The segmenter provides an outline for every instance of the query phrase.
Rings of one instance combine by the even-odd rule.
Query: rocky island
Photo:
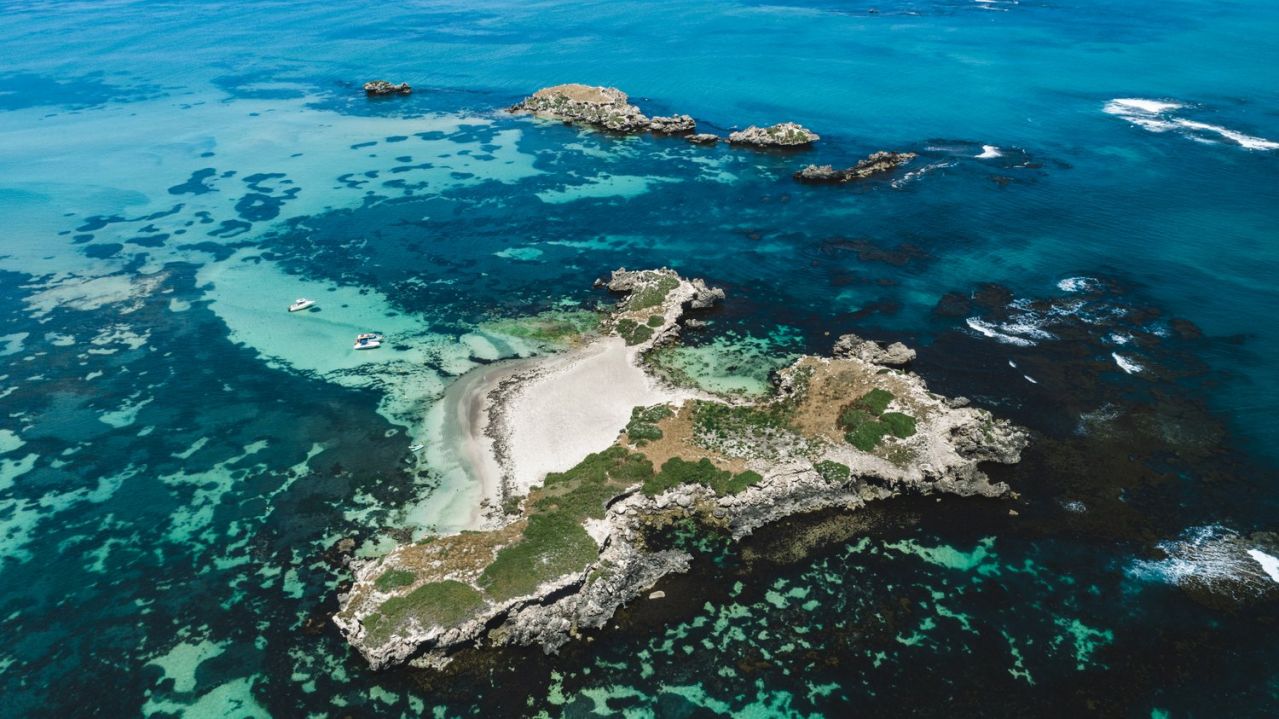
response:
[[[661,134],[684,134],[693,132],[697,124],[689,115],[678,115],[667,117],[648,117],[629,101],[627,94],[616,88],[591,86],[580,84],[564,84],[541,89],[510,108],[513,113],[530,113],[537,117],[596,127],[619,133],[634,134],[649,132]]]
[[[745,129],[731,133],[728,139],[731,144],[763,148],[805,148],[819,140],[820,136],[799,124],[791,122],[785,122],[767,127],[750,126]]]
[[[465,441],[475,442],[473,473],[508,514],[490,528],[403,545],[381,558],[353,562],[354,580],[333,620],[375,669],[408,661],[423,666],[443,666],[456,651],[479,644],[539,644],[551,652],[585,629],[602,627],[620,606],[644,595],[664,575],[688,570],[690,554],[648,544],[654,531],[686,519],[740,538],[773,521],[799,513],[832,508],[850,510],[906,492],[1001,496],[1011,491],[981,471],[980,462],[1016,463],[1027,440],[1024,431],[979,409],[933,394],[919,377],[901,369],[915,354],[899,342],[886,346],[851,335],[840,338],[834,357],[804,356],[777,374],[773,395],[757,401],[732,400],[661,382],[644,367],[645,354],[654,346],[677,338],[685,312],[722,300],[723,292],[662,269],[613,273],[606,286],[625,296],[603,319],[598,336],[563,354],[481,370],[482,380],[457,382],[465,389],[454,395]]]

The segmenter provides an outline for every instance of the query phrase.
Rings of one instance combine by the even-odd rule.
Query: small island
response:
[[[1017,463],[1028,438],[1024,431],[984,410],[931,393],[921,378],[903,369],[915,352],[897,342],[887,346],[850,335],[841,337],[832,356],[804,356],[777,374],[772,395],[756,401],[720,397],[689,387],[672,386],[647,368],[644,358],[654,346],[676,340],[686,314],[724,299],[723,292],[668,269],[614,272],[606,285],[623,298],[602,318],[600,331],[562,354],[483,367],[457,381],[444,400],[457,420],[456,436],[491,509],[487,516],[477,509],[474,530],[402,545],[381,558],[353,561],[354,581],[333,621],[375,669],[409,661],[419,666],[443,666],[456,651],[479,644],[539,645],[552,652],[584,630],[602,627],[620,606],[644,596],[664,575],[687,571],[692,556],[682,550],[648,546],[654,531],[688,520],[740,538],[786,516],[826,509],[853,510],[907,492],[996,497],[1011,493],[1007,485],[989,480],[980,462]]]

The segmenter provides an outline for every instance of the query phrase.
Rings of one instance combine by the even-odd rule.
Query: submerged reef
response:
[[[622,605],[644,596],[661,576],[689,570],[691,553],[652,540],[673,524],[691,521],[739,539],[770,523],[797,514],[827,509],[851,510],[904,493],[999,497],[1011,493],[1008,485],[993,481],[978,467],[981,462],[1016,463],[1028,440],[1025,432],[1006,421],[931,392],[921,378],[898,367],[914,354],[898,342],[886,347],[848,335],[840,340],[837,357],[803,356],[776,374],[772,395],[756,401],[735,401],[687,390],[666,390],[667,400],[634,408],[620,418],[613,443],[588,453],[566,471],[550,471],[513,506],[504,526],[401,545],[382,558],[353,561],[354,581],[333,621],[375,669],[409,661],[420,666],[444,666],[457,651],[479,644],[539,645],[551,653],[584,630],[602,627]],[[675,340],[684,312],[718,302],[723,292],[663,269],[615,273],[604,285],[624,296],[603,324],[605,333],[590,345],[573,350],[587,363],[605,346],[626,346],[626,360],[638,369],[652,346]],[[546,398],[569,391],[542,373],[524,374]],[[510,419],[508,387],[483,407],[489,415]],[[609,396],[589,399],[590,404],[608,404]]]
[[[851,167],[844,169],[836,169],[831,165],[809,165],[796,172],[793,176],[797,181],[818,184],[840,184],[868,178],[875,175],[888,172],[904,165],[917,157],[916,153],[879,151],[872,154]]]

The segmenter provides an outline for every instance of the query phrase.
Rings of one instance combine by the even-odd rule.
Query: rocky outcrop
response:
[[[838,358],[855,358],[871,364],[894,367],[906,365],[916,358],[916,351],[897,341],[887,345],[877,342],[863,339],[852,333],[840,337],[834,345],[833,355]]]
[[[367,95],[372,96],[405,95],[411,94],[412,90],[411,86],[407,83],[394,84],[384,80],[376,80],[364,83],[363,88]]]
[[[917,155],[913,153],[883,152],[874,153],[851,167],[844,169],[837,169],[830,165],[808,165],[793,175],[794,179],[802,182],[818,184],[840,184],[852,181],[866,179],[880,173],[888,172],[913,160]]]
[[[590,86],[578,84],[565,84],[542,89],[510,108],[511,112],[528,112],[538,117],[591,126],[619,133],[634,134],[649,132],[661,134],[681,134],[694,132],[696,124],[692,117],[685,115],[647,117],[634,105],[630,104],[627,94],[616,88]]]
[[[682,134],[694,132],[696,125],[694,119],[688,115],[678,115],[667,117],[657,116],[650,118],[649,131],[659,134]]]
[[[693,144],[708,145],[712,145],[717,144],[720,138],[716,135],[709,133],[698,133],[696,134],[687,135],[684,139],[688,142]]]
[[[690,304],[691,309],[703,309],[708,308],[725,299],[726,295],[722,288],[708,287],[701,278],[690,280],[695,292]]]
[[[817,134],[798,124],[791,122],[785,122],[768,127],[751,126],[745,129],[731,133],[728,139],[731,144],[742,145],[763,148],[800,148],[809,146],[820,139]]]

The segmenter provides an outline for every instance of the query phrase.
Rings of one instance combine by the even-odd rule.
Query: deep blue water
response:
[[[1220,540],[1275,529],[1279,380],[1271,359],[1279,349],[1279,87],[1279,4],[1260,2],[973,2],[761,3],[163,3],[2,3],[0,9],[0,567],[2,716],[589,715],[1042,714],[1124,716],[1270,716],[1278,709],[1275,587],[1242,547],[1279,551],[1273,539]],[[369,555],[420,532],[455,528],[475,495],[451,466],[413,462],[408,445],[432,439],[431,403],[466,369],[533,349],[485,328],[488,320],[606,302],[590,281],[620,266],[669,265],[727,288],[729,300],[672,358],[714,386],[755,387],[790,353],[825,350],[844,331],[904,340],[921,349],[915,369],[938,391],[965,395],[1037,433],[1023,465],[1000,474],[1023,495],[1016,503],[904,500],[854,518],[809,517],[773,528],[745,548],[705,547],[697,573],[667,582],[668,604],[630,608],[614,626],[549,658],[531,650],[468,655],[444,676],[402,669],[372,674],[327,621],[345,576],[334,542],[355,536]],[[500,112],[533,89],[563,81],[620,86],[649,114],[691,113],[707,131],[794,119],[824,138],[807,154],[773,154],[691,146],[675,138],[615,138]],[[789,174],[810,161],[847,165],[879,148],[919,152],[908,173],[850,188],[799,186]],[[807,556],[779,559],[776,544],[851,521]],[[413,83],[413,96],[369,102],[358,85],[376,77]],[[382,330],[392,342],[375,355],[348,351],[351,334]],[[318,297],[321,310],[301,319],[281,310],[298,295]]]

